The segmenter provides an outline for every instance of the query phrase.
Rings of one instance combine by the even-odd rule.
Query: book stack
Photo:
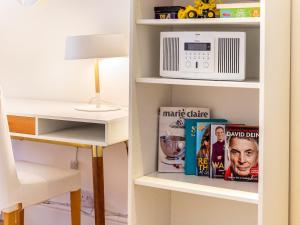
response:
[[[217,9],[221,10],[220,11],[220,17],[223,18],[232,18],[251,17],[260,17],[260,3],[258,2],[251,2],[247,3],[235,3],[221,4],[217,4]]]
[[[158,165],[158,172],[183,172],[187,175],[206,176],[210,178],[219,178],[232,181],[237,181],[258,182],[258,177],[259,169],[258,165],[259,153],[259,126],[249,126],[242,124],[231,124],[225,119],[211,119],[209,109],[205,108],[167,107],[160,107],[159,126],[158,149],[159,154]]]

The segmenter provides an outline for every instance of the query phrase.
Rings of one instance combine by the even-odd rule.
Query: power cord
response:
[[[76,147],[76,149],[75,160],[71,160],[70,167],[71,169],[75,169],[78,170],[79,169],[79,165],[78,158],[79,147]]]

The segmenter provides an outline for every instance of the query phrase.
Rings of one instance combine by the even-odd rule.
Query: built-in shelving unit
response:
[[[155,84],[176,85],[182,85],[193,86],[214,87],[219,87],[238,88],[260,89],[260,83],[258,80],[254,79],[249,79],[242,82],[230,81],[220,81],[200,80],[179,79],[164,78],[152,77],[140,77],[136,78],[136,83],[151,84]]]
[[[261,0],[261,18],[254,18],[165,20],[153,20],[153,7],[165,5],[181,5],[192,4],[187,0],[132,0],[131,41],[131,65],[130,69],[131,83],[130,113],[129,196],[129,225],[136,225],[210,225],[282,225],[288,223],[288,191],[289,159],[288,153],[289,139],[289,110],[290,18],[289,0],[283,5],[278,0],[272,1]],[[231,122],[252,125],[259,125],[260,129],[259,158],[259,183],[252,183],[230,182],[218,179],[209,179],[205,177],[187,176],[183,174],[157,173],[157,167],[158,155],[157,151],[158,141],[158,111],[160,106],[195,106],[210,108],[212,118],[226,118]],[[246,31],[246,80],[241,82],[232,81],[195,80],[163,78],[159,76],[159,38],[162,31]],[[280,207],[276,207],[275,201],[280,203]],[[287,154],[281,153],[284,148]],[[283,13],[278,17],[278,11]]]
[[[207,26],[216,25],[222,25],[229,26],[227,25],[233,26],[254,27],[258,27],[260,24],[260,18],[215,18],[211,19],[203,19],[199,20],[191,19],[170,19],[166,20],[148,19],[139,19],[135,22],[139,25],[150,25],[157,26],[172,25],[176,26],[177,25],[209,25]]]
[[[162,189],[199,195],[231,200],[244,202],[249,203],[258,204],[258,191],[257,184],[253,183],[250,184],[241,182],[224,182],[224,180],[216,179],[210,179],[206,177],[189,176],[179,173],[160,173],[157,172],[135,179],[134,183],[137,185],[145,186]]]

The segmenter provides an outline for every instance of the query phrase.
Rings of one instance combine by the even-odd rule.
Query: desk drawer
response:
[[[9,127],[10,132],[28,134],[35,135],[35,118],[33,117],[29,117],[19,116],[7,115]]]

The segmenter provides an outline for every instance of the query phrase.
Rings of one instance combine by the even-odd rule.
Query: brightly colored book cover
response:
[[[185,119],[185,137],[186,141],[185,162],[185,167],[184,167],[186,176],[187,175],[195,175],[196,171],[197,171],[196,167],[197,167],[196,146],[196,132],[197,122],[201,122],[220,123],[227,123],[227,120],[223,119]]]
[[[252,2],[248,3],[237,3],[221,4],[217,4],[217,8],[220,9],[220,17],[223,18],[231,18],[250,17],[260,17],[260,5],[259,3],[255,3]]]
[[[224,178],[225,164],[224,158],[225,154],[225,124],[212,124],[211,127],[211,138],[210,159],[210,163],[209,161],[210,167],[210,177],[213,178]]]
[[[158,149],[158,172],[184,172],[185,158],[185,118],[191,118],[206,119],[210,117],[209,108],[185,107],[160,107],[159,126]]]
[[[225,159],[225,180],[239,181],[258,182],[259,168],[259,127],[255,126],[231,126],[229,125],[225,127],[226,136]]]
[[[211,123],[207,122],[198,122],[197,124],[196,133],[197,131],[196,138],[196,156],[197,160],[196,175],[201,176],[209,176],[209,170],[210,140],[210,127]]]

